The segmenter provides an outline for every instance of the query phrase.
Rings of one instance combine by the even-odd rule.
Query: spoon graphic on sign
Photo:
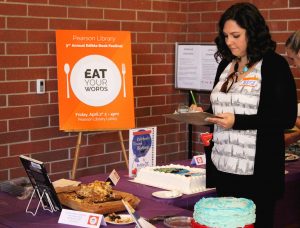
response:
[[[70,67],[68,63],[65,63],[64,67],[64,71],[66,75],[67,87],[67,98],[70,98],[69,85],[69,77],[68,76],[70,71]]]
[[[126,71],[126,67],[124,63],[122,63],[122,69],[123,83],[123,97],[126,97],[126,84],[125,77]]]

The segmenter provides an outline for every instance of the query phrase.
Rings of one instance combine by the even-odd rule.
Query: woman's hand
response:
[[[232,128],[233,125],[235,121],[235,115],[232,113],[220,113],[222,114],[218,114],[216,115],[223,118],[206,118],[207,121],[215,124],[226,129]]]
[[[189,109],[189,111],[194,111],[203,112],[203,111],[202,107],[200,107],[194,104],[192,104]]]

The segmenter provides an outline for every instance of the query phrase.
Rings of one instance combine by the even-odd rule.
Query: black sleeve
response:
[[[276,54],[271,58],[263,58],[262,69],[262,76],[260,100],[259,103],[257,115],[248,115],[236,114],[233,129],[239,130],[250,129],[288,129],[293,127],[295,123],[297,115],[297,98],[295,82],[287,61],[281,56]]]

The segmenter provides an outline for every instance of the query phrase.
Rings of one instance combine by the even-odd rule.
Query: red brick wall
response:
[[[158,163],[169,162],[187,157],[187,125],[164,119],[163,114],[173,112],[179,103],[187,103],[187,92],[174,89],[174,42],[212,42],[215,36],[216,23],[221,13],[235,1],[153,0],[73,0],[67,1],[53,0],[0,0],[0,181],[25,175],[18,158],[19,154],[25,154],[46,162],[53,180],[61,177],[70,178],[77,137],[78,133],[66,133],[58,130],[57,81],[55,43],[55,29],[108,30],[131,30],[136,122],[137,127],[156,125],[158,129],[157,158]],[[91,132],[83,133],[77,176],[110,171],[114,168],[125,168],[125,163],[122,156],[118,133],[114,132]],[[261,10],[269,24],[274,38],[278,42],[278,51],[284,54],[284,42],[291,31],[300,28],[300,0],[252,0]],[[38,77],[46,80],[46,93],[41,95],[35,93],[35,81]],[[208,104],[209,93],[197,93],[197,100],[203,104]],[[128,147],[128,131],[123,131],[126,149]],[[193,151],[202,151],[201,143],[196,143]],[[300,77],[299,73],[293,69],[296,78]],[[198,133],[194,133],[193,137],[197,141]],[[204,126],[200,131],[206,131]]]

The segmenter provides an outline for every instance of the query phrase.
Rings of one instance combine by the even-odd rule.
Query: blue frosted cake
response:
[[[252,225],[255,221],[255,209],[256,207],[253,201],[244,198],[224,197],[216,197],[214,198],[203,198],[195,204],[193,217],[194,221],[194,227],[203,227],[224,228],[247,227],[253,227]]]

